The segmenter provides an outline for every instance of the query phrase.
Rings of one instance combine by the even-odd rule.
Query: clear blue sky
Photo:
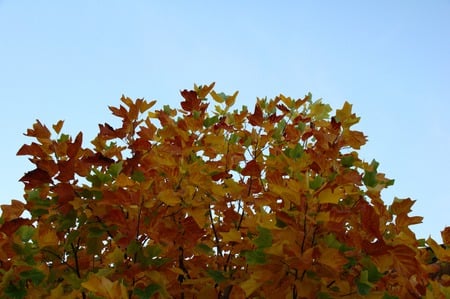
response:
[[[20,146],[29,140],[22,134],[38,118],[49,126],[60,119],[65,120],[65,131],[69,133],[85,132],[85,145],[96,134],[97,124],[113,120],[106,106],[118,104],[121,95],[159,100],[161,104],[179,105],[179,90],[215,81],[217,90],[229,93],[240,90],[238,105],[254,103],[255,97],[273,97],[281,93],[294,97],[301,97],[308,92],[337,108],[347,99],[362,118],[359,129],[369,136],[369,142],[360,153],[365,160],[377,159],[381,164],[379,169],[397,182],[383,194],[385,202],[390,203],[394,196],[417,199],[413,214],[424,216],[424,223],[413,227],[419,238],[431,235],[439,240],[441,230],[450,224],[449,210],[450,126],[450,0],[415,1],[220,1],[179,1],[34,1],[0,0],[0,59],[1,137],[0,203],[6,203],[13,198],[22,198],[23,185],[17,181],[31,166],[27,159],[15,155]]]

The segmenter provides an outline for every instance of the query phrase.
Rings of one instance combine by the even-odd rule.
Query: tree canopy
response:
[[[26,133],[34,141],[21,147],[17,155],[29,156],[34,168],[20,179],[24,184],[24,198],[1,206],[0,231],[0,293],[9,298],[252,298],[450,298],[450,278],[446,269],[450,262],[450,227],[442,230],[443,246],[431,239],[419,241],[409,227],[422,221],[421,216],[409,216],[414,200],[396,198],[389,206],[381,199],[381,191],[395,182],[378,171],[378,161],[365,162],[359,157],[358,151],[366,142],[365,134],[352,128],[361,119],[352,112],[352,105],[346,102],[336,110],[309,94],[299,100],[280,95],[272,99],[258,99],[252,107],[233,108],[238,92],[231,95],[215,92],[212,84],[181,91],[181,108],[167,106],[152,110],[156,102],[122,97],[120,107],[109,107],[113,115],[121,120],[121,125],[115,128],[108,123],[100,124],[98,133],[88,148],[84,146],[82,132],[74,137],[63,133],[63,120],[49,128],[38,120]]]

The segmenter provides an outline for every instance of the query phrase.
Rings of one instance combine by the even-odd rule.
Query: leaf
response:
[[[109,166],[108,173],[114,178],[116,178],[122,170],[123,165],[123,161],[119,161],[119,162],[112,164]]]
[[[186,111],[188,112],[199,111],[201,110],[201,99],[198,98],[196,92],[192,90],[188,91],[189,90],[184,90],[180,92],[182,93],[181,94],[184,99],[184,100],[181,104],[182,108]]]
[[[359,122],[360,118],[355,115],[352,111],[352,105],[350,104],[346,101],[341,109],[336,110],[336,120],[342,124],[345,128],[348,128],[353,125]]]
[[[226,280],[225,275],[224,277],[223,272],[217,270],[207,269],[206,271],[208,275],[212,278],[213,278],[216,283],[220,283]]]
[[[334,204],[338,204],[344,195],[342,191],[343,190],[337,189],[333,190],[329,188],[327,188],[325,189],[319,193],[318,199],[319,203],[323,204],[327,203]]]
[[[98,296],[109,299],[127,299],[128,295],[126,287],[122,284],[117,281],[113,282],[107,278],[103,276],[98,276],[92,273],[87,280],[80,285],[87,290],[90,291]]]
[[[443,242],[445,245],[450,246],[450,227],[445,227],[443,231],[441,231],[441,234]]]
[[[230,242],[240,242],[241,240],[241,233],[237,230],[233,228],[226,232],[222,232],[220,233],[222,237],[222,241],[227,243]]]
[[[27,293],[27,288],[22,284],[24,284],[21,280],[19,283],[19,286],[15,286],[17,285],[13,283],[9,283],[9,284],[5,290],[5,295],[7,296],[6,298],[22,299],[26,297]]]
[[[59,134],[61,130],[64,123],[64,121],[63,120],[59,120],[56,124],[52,125],[53,130],[57,133],[55,134]]]
[[[271,246],[272,244],[272,235],[271,230],[260,226],[257,226],[258,236],[253,242],[257,247],[259,249],[267,248]]]
[[[216,116],[206,118],[203,122],[203,125],[207,128],[215,124],[219,121],[219,117],[218,115],[214,115]]]
[[[131,179],[135,181],[140,183],[145,181],[146,179],[146,178],[143,172],[138,170],[137,170],[133,172],[131,176]]]
[[[264,119],[263,118],[263,113],[261,107],[259,103],[258,102],[255,106],[254,113],[247,116],[249,123],[254,126],[262,126],[263,124]]]
[[[264,252],[260,249],[256,249],[258,250],[250,251],[244,251],[243,254],[246,259],[247,263],[250,265],[262,265],[266,263],[266,256]]]
[[[171,189],[167,189],[162,191],[157,195],[157,199],[166,204],[169,206],[173,206],[179,204],[181,201],[178,195]]]
[[[12,200],[10,205],[4,204],[0,206],[2,211],[1,217],[2,221],[10,221],[14,219],[18,218],[22,215],[25,210],[25,204],[20,201],[16,200]]]
[[[257,160],[252,160],[248,162],[247,162],[244,168],[242,169],[241,174],[245,176],[247,176],[258,177],[261,173],[261,169],[260,165],[255,161]]]
[[[31,281],[34,285],[38,285],[45,279],[46,275],[42,272],[36,269],[32,269],[32,270],[25,271],[20,273],[21,280],[22,279]]]
[[[149,285],[143,289],[139,288],[135,288],[133,292],[133,294],[137,296],[138,298],[143,299],[151,298],[151,297],[159,292],[161,288],[160,287],[158,284],[151,284]]]
[[[322,103],[322,100],[320,99],[311,104],[310,109],[311,112],[310,113],[312,117],[316,120],[321,120],[325,119],[329,117],[329,114],[332,110],[331,106],[327,104]]]
[[[366,186],[370,187],[374,187],[378,184],[377,177],[377,169],[379,165],[379,163],[375,160],[373,160],[370,165],[370,170],[366,170],[364,175],[363,177],[363,181]]]

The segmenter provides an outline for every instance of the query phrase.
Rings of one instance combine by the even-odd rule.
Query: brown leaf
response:
[[[19,181],[23,182],[30,188],[36,187],[41,185],[44,184],[52,183],[53,182],[51,176],[45,171],[39,168],[37,168],[33,170],[26,173]]]
[[[242,170],[241,173],[242,175],[247,176],[259,177],[261,173],[261,169],[260,165],[255,161],[257,160],[250,160]]]
[[[247,116],[247,118],[250,123],[251,124],[255,126],[262,126],[263,122],[263,113],[261,108],[259,104],[255,104],[255,109],[253,114]]]

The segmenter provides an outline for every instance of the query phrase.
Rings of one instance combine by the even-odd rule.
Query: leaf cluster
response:
[[[383,202],[380,192],[394,183],[378,170],[378,161],[368,163],[360,159],[357,152],[367,141],[363,133],[352,128],[359,120],[348,102],[333,113],[331,107],[309,94],[299,100],[280,95],[272,99],[258,99],[253,107],[233,108],[238,92],[230,95],[215,92],[212,84],[181,91],[181,107],[177,109],[166,106],[151,110],[156,102],[122,97],[120,107],[109,107],[113,115],[121,120],[121,126],[116,128],[107,123],[101,124],[91,147],[84,147],[82,132],[74,137],[62,133],[63,121],[53,125],[51,130],[38,121],[25,134],[35,140],[21,147],[17,154],[29,156],[34,168],[21,178],[25,186],[24,202],[15,200],[3,206],[0,221],[0,292],[8,298],[188,298],[416,298],[438,298],[450,295],[450,280],[445,268],[450,261],[450,251],[430,239],[425,242],[417,239],[409,227],[422,221],[422,217],[409,216],[414,200],[397,198],[389,207]],[[443,232],[444,245],[450,245],[450,231],[447,227]]]

